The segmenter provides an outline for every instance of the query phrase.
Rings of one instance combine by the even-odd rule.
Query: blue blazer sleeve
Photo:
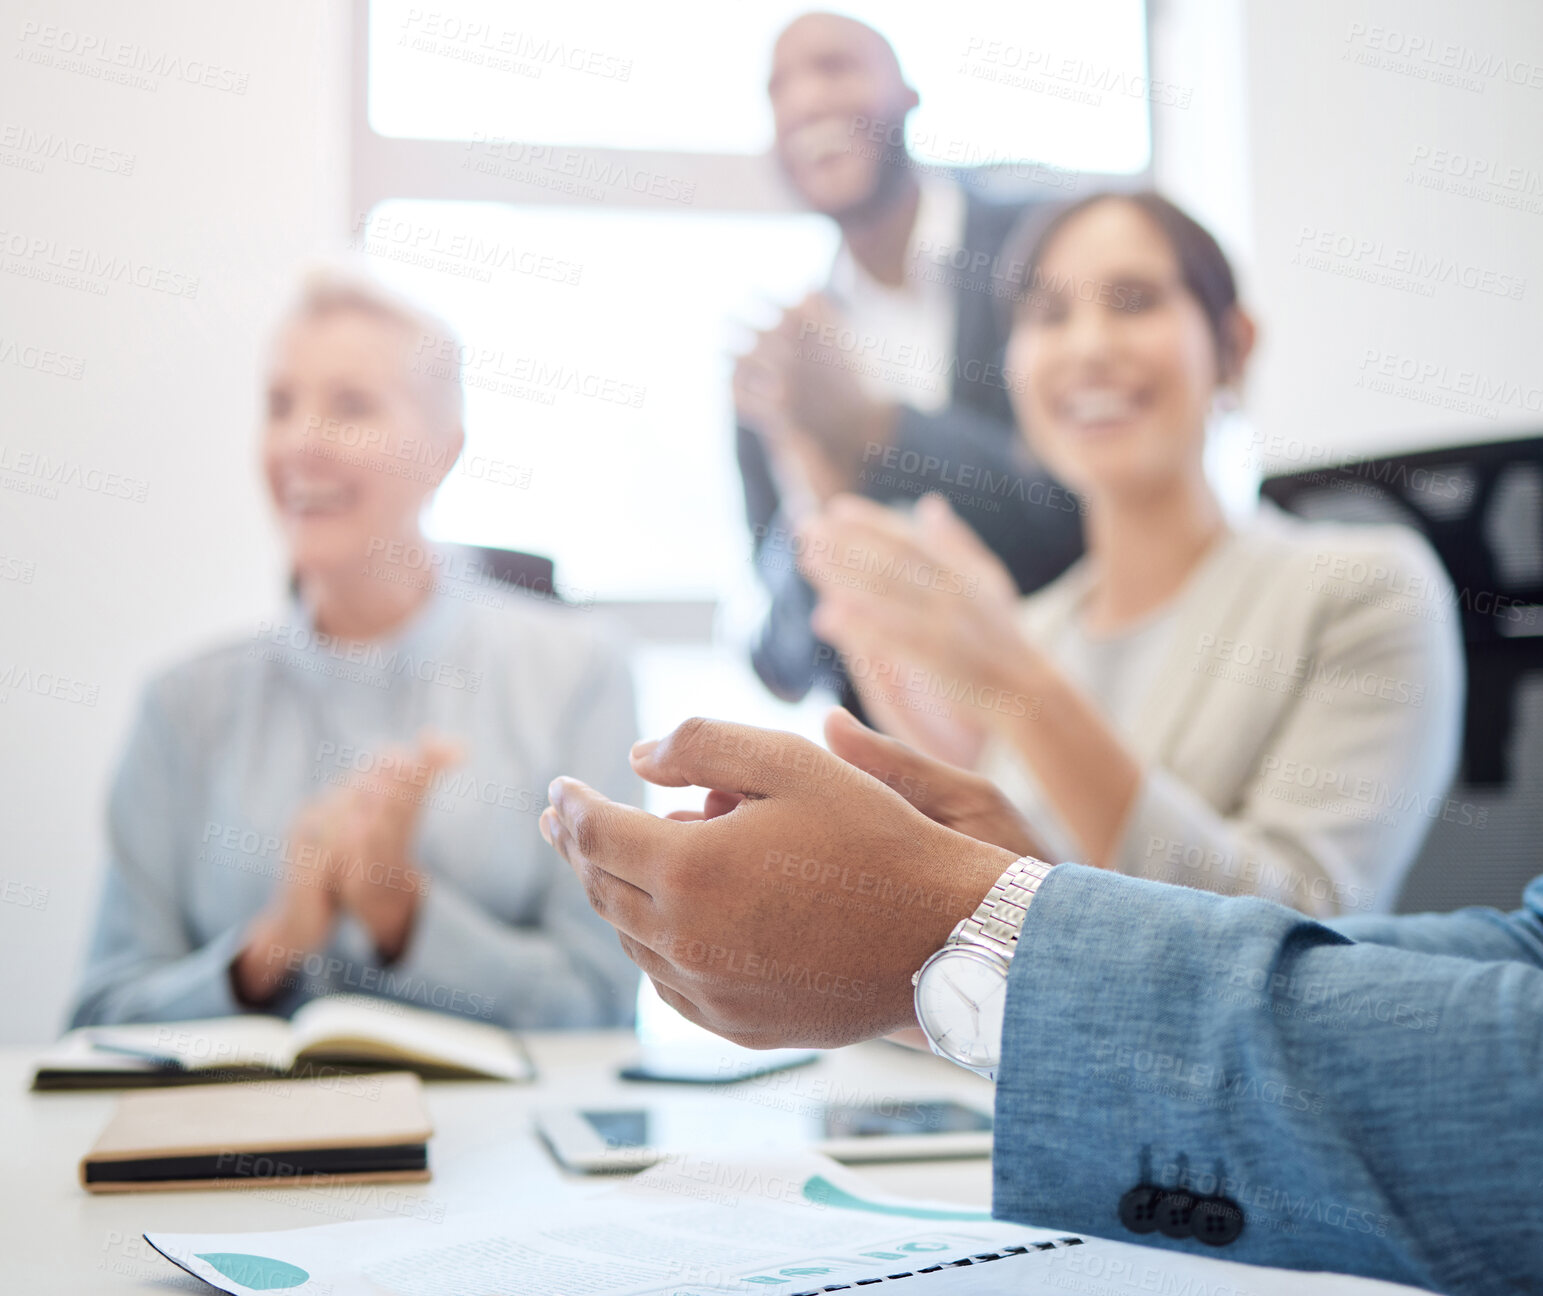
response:
[[[994,1210],[1006,1219],[1215,1255],[1198,1241],[1151,1232],[1136,1238],[1121,1222],[1119,1199],[1142,1182],[1237,1203],[1244,1223],[1226,1258],[1284,1267],[1339,1270],[1455,1293],[1536,1292],[1543,1283],[1543,1117],[1543,877],[1531,884],[1521,911],[1380,920],[1363,941],[1261,899],[1228,898],[1066,864],[1051,873],[1030,910],[1010,974],[1003,1061],[998,1083]]]

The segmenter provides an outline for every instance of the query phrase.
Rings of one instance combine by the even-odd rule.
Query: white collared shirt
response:
[[[951,401],[957,308],[946,267],[936,261],[962,246],[966,201],[961,187],[950,181],[929,177],[921,180],[919,202],[905,257],[905,281],[896,287],[874,279],[856,260],[844,239],[839,248],[829,276],[829,293],[842,308],[857,340],[849,355],[865,390],[873,397],[892,400],[928,413],[944,408]]]

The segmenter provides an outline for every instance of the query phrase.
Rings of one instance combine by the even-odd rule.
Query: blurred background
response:
[[[153,669],[271,610],[286,576],[254,461],[265,340],[304,266],[345,253],[457,325],[469,347],[467,449],[429,518],[435,538],[550,555],[563,596],[626,621],[637,643],[642,729],[653,735],[698,712],[815,733],[823,700],[779,704],[753,678],[744,644],[761,611],[733,456],[729,369],[751,330],[822,281],[838,238],[831,222],[798,209],[771,161],[766,74],[772,38],[802,6],[780,0],[646,6],[576,0],[555,9],[462,0],[441,7],[384,0],[272,0],[261,5],[0,2],[0,775],[0,981],[9,986],[0,1043],[38,1042],[57,1033],[84,951],[101,862],[101,806],[141,682]],[[919,162],[972,169],[1003,198],[1156,184],[1214,230],[1239,267],[1263,334],[1245,405],[1211,446],[1214,479],[1228,498],[1248,499],[1263,475],[1334,461],[1543,431],[1538,294],[1543,291],[1543,68],[1499,58],[1513,48],[1543,49],[1543,10],[1526,0],[1241,3],[1236,0],[959,0],[947,6],[846,5],[886,32],[921,99],[906,142]],[[71,682],[57,697],[7,687],[15,671],[48,671]],[[1452,66],[1410,51],[1452,47]]]

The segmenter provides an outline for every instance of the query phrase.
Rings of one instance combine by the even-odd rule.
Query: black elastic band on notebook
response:
[[[424,1143],[370,1148],[312,1149],[208,1154],[115,1161],[88,1162],[85,1169],[86,1183],[133,1183],[188,1180],[260,1179],[281,1182],[316,1176],[422,1170],[427,1168],[427,1149]]]

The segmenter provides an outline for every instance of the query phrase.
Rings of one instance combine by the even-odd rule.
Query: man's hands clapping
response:
[[[632,765],[643,778],[663,786],[698,786],[709,790],[703,817],[664,819],[608,800],[576,779],[555,779],[541,830],[579,876],[595,910],[616,928],[627,952],[652,979],[663,998],[692,1020],[736,1042],[758,1047],[789,1045],[832,1047],[915,1025],[910,976],[978,902],[1018,853],[962,835],[924,815],[893,787],[800,737],[717,721],[692,719],[661,741],[635,746]],[[875,752],[891,764],[895,753]]]
[[[862,464],[892,439],[898,410],[894,405],[874,399],[864,390],[852,363],[859,357],[841,342],[848,336],[843,316],[826,296],[813,293],[783,314],[774,328],[757,333],[753,347],[736,362],[732,387],[738,419],[761,435],[786,498],[785,506],[798,518],[836,493],[856,488]]]

